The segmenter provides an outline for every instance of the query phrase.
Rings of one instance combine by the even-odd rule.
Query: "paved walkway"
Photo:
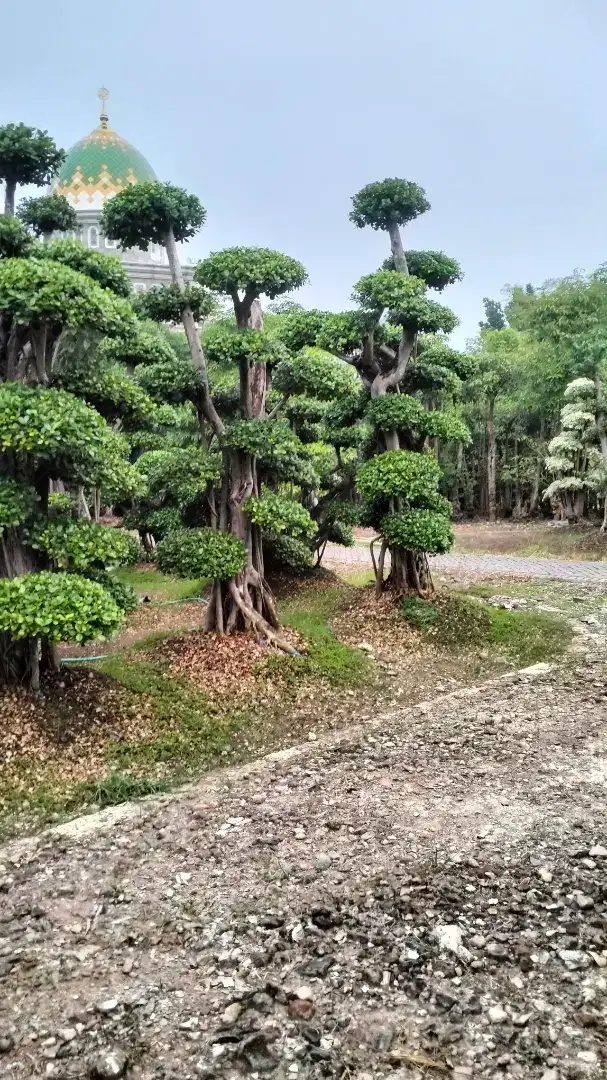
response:
[[[607,582],[607,562],[572,561],[505,555],[450,554],[432,557],[430,561],[433,569],[460,570],[491,574],[518,574],[556,580],[598,583]],[[361,566],[372,566],[368,545],[356,545],[350,548],[335,546],[328,546],[324,560],[327,565],[334,563],[350,563]]]

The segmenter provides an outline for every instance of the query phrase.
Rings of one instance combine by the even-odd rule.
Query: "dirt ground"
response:
[[[423,1077],[565,1080],[599,1080],[607,1070],[607,707],[605,643],[592,627],[566,662],[504,677],[411,708],[401,701],[338,734],[322,735],[249,766],[218,771],[182,793],[110,809],[0,849],[0,1075],[16,1080],[41,1076],[183,1080],[248,1077],[419,1080]]]

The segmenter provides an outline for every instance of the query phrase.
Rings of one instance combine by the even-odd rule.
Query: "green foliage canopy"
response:
[[[33,198],[23,199],[17,210],[17,215],[24,225],[28,226],[37,237],[57,231],[63,232],[76,229],[78,222],[76,212],[65,197],[57,194],[52,194]]]
[[[205,528],[171,532],[156,547],[156,561],[161,572],[185,577],[204,578],[210,580],[228,580],[240,572],[246,564],[247,554],[244,546],[238,538],[230,533]]]
[[[13,640],[28,638],[41,639],[52,642],[66,641],[81,644],[110,637],[123,626],[123,613],[109,594],[101,585],[75,574],[42,571],[11,579],[0,579],[0,632],[8,633]]]
[[[195,278],[200,285],[220,294],[232,296],[240,290],[244,290],[253,299],[263,294],[271,298],[300,287],[308,280],[306,270],[300,262],[279,252],[265,248],[251,247],[232,247],[211,254],[196,267]]]
[[[362,188],[352,199],[353,208],[349,216],[351,221],[359,228],[370,226],[376,230],[388,230],[391,224],[405,225],[431,208],[423,188],[413,182],[397,178],[389,178],[382,181],[371,183]]]
[[[176,241],[181,242],[193,236],[204,224],[206,212],[197,197],[172,184],[150,181],[128,186],[106,203],[102,212],[101,227],[106,236],[119,242],[124,248],[135,247],[146,250],[151,243],[164,244],[171,230]]]

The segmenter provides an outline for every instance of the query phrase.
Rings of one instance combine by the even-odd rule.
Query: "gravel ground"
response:
[[[0,1076],[16,1080],[35,1077],[161,1080],[336,1077],[345,1080],[485,1077],[599,1080],[607,1071],[607,790],[605,655],[602,644],[589,634],[587,651],[548,671],[544,665],[410,709],[394,708],[344,732],[236,769],[219,771],[178,795],[111,809],[0,850]]]
[[[607,583],[607,561],[601,562],[554,559],[525,556],[493,554],[448,554],[430,557],[429,561],[432,571],[474,572],[485,576],[499,574],[528,576],[534,578],[600,584]],[[365,569],[373,567],[368,545],[356,544],[349,548],[328,544],[322,564],[331,569],[337,564],[341,567]]]

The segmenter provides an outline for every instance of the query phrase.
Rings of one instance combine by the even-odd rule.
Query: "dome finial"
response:
[[[106,109],[106,102],[110,94],[110,92],[104,87],[102,87],[98,90],[97,95],[101,102],[100,125],[101,129],[108,129],[108,115]]]

